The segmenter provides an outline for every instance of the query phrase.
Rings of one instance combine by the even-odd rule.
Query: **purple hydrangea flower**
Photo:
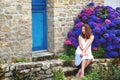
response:
[[[100,28],[96,27],[94,30],[94,32],[100,34],[101,32]]]
[[[118,12],[120,12],[120,7],[117,7],[116,10]]]
[[[118,24],[120,25],[120,20],[118,20],[117,23]]]
[[[79,20],[81,19],[77,18],[75,19],[75,23],[77,23],[81,21]]]
[[[112,9],[107,9],[108,14],[109,13],[114,12],[114,10]]]
[[[108,47],[107,45],[106,50],[111,51],[113,49],[112,45],[109,46]]]
[[[93,21],[89,21],[91,22],[88,22],[89,26],[93,29],[95,27],[95,23]]]
[[[105,35],[104,33],[104,38],[109,38],[109,34],[107,32]]]
[[[99,41],[102,43],[105,43],[106,41],[106,39],[105,38],[101,38]]]
[[[100,28],[102,32],[105,32],[106,31],[106,27],[102,26]]]
[[[80,27],[85,23],[82,22],[80,22],[75,25],[76,27]]]
[[[82,19],[84,21],[88,19],[86,16],[83,16]]]
[[[68,34],[68,38],[72,37],[73,33],[73,31],[69,31]]]
[[[94,2],[92,2],[87,5],[88,6],[94,6],[95,5]]]
[[[117,32],[120,36],[120,30],[117,30]]]
[[[112,51],[109,53],[111,57],[117,57],[118,56],[118,52],[114,52],[114,50],[112,53]]]

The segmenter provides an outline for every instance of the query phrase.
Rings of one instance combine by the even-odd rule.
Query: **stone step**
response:
[[[54,53],[49,52],[45,51],[40,51],[42,52],[33,52],[32,55],[32,60],[33,62],[42,61],[48,60],[55,59],[55,57]]]
[[[77,72],[77,68],[73,67],[63,67],[63,69],[62,69],[66,77],[67,76],[75,76],[76,72]]]

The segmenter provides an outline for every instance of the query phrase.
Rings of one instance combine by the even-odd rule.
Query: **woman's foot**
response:
[[[84,78],[84,73],[80,73],[82,74],[78,77]]]
[[[81,69],[79,70],[78,71],[76,75],[76,77],[79,77],[81,74]]]
[[[77,72],[76,77],[79,77],[79,72]]]

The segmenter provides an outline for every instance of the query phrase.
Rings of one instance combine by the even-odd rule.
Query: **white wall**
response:
[[[114,8],[115,10],[116,7],[120,7],[120,0],[105,0],[104,3],[105,6],[110,6]]]

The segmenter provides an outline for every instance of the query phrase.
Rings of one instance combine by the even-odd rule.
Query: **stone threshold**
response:
[[[41,50],[43,51],[38,51],[32,52],[32,60],[33,62],[42,61],[53,59],[55,58],[55,54],[47,51],[48,50]]]

